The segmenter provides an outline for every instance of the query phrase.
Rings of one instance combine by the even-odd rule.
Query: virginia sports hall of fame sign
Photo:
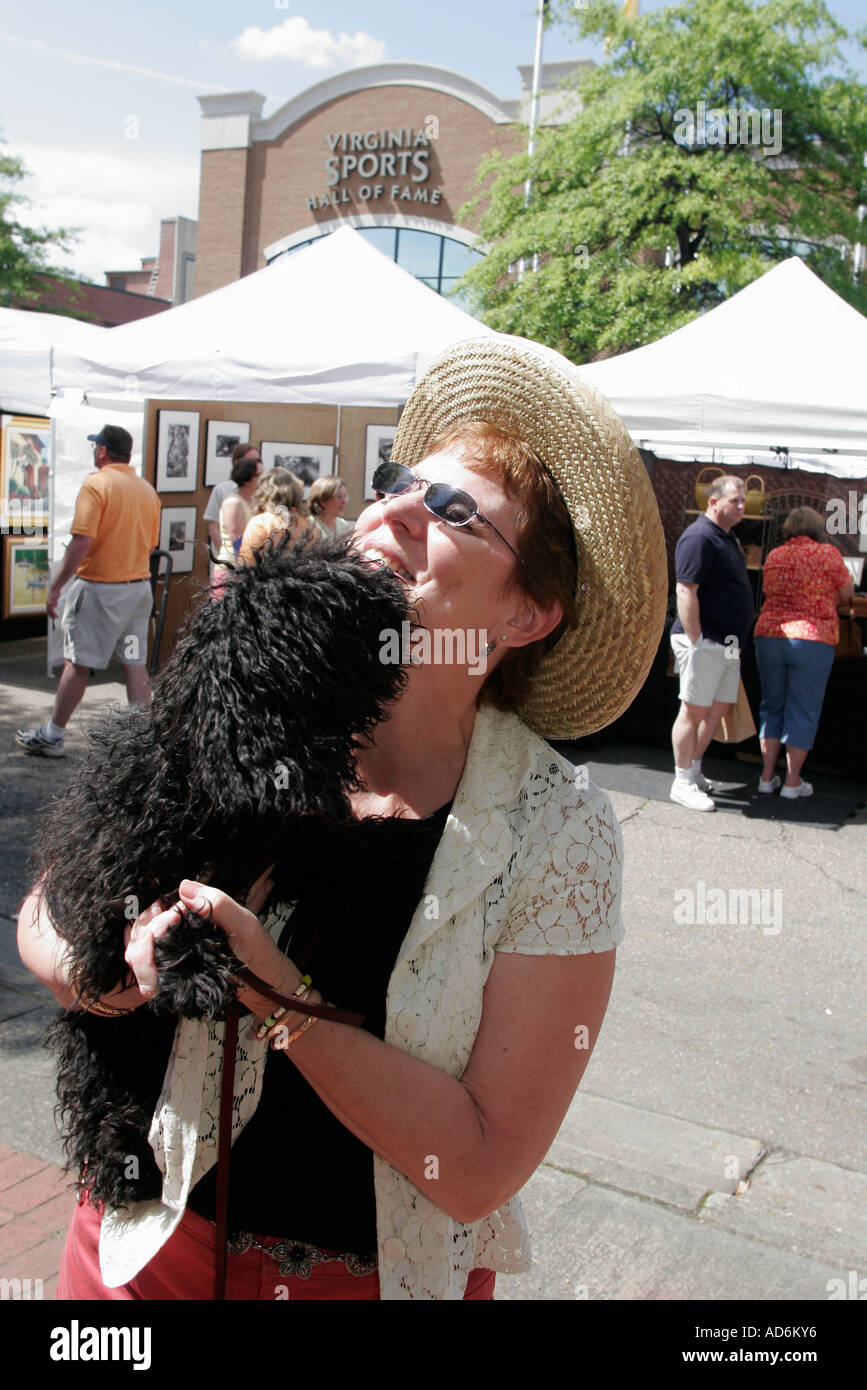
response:
[[[328,153],[324,163],[324,187],[322,193],[306,196],[306,207],[312,211],[355,201],[370,202],[384,197],[396,202],[436,204],[440,202],[441,188],[429,188],[431,144],[438,137],[438,117],[426,116],[423,126],[362,132],[345,132],[326,135]],[[354,186],[358,179],[364,180],[358,188]]]

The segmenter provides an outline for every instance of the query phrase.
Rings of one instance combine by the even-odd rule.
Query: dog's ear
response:
[[[399,664],[383,659],[383,631],[400,632],[410,613],[405,591],[391,571],[373,568],[340,540],[302,547],[271,543],[257,557],[256,564],[233,579],[221,600],[204,605],[190,619],[155,690],[155,720],[158,742],[182,759],[192,745],[197,756],[187,769],[190,783],[222,808],[232,806],[253,815],[278,802],[287,813],[315,808],[337,818],[354,777],[354,738],[370,731],[400,692],[406,676]]]

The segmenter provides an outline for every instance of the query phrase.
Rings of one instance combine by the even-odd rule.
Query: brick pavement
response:
[[[0,1144],[0,1279],[25,1281],[42,1280],[41,1297],[47,1301],[55,1298],[60,1261],[66,1233],[74,1208],[74,1191],[71,1178],[58,1167]],[[12,1298],[38,1295],[38,1285],[25,1285],[11,1293]]]

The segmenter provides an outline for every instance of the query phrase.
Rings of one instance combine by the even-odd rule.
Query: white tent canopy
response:
[[[812,465],[841,476],[858,476],[867,470],[867,319],[832,291],[796,257],[777,265],[727,301],[660,340],[619,357],[581,367],[582,375],[606,395],[642,447],[725,451],[731,460],[738,450],[749,452],[787,448],[792,456],[813,455]]]
[[[57,563],[70,528],[76,495],[93,462],[86,436],[106,423],[121,424],[133,437],[132,464],[141,471],[145,403],[147,399],[297,403],[391,407],[403,404],[431,361],[455,342],[493,332],[416,279],[347,227],[212,293],[152,317],[110,330],[98,339],[57,349],[54,354],[53,451],[50,558]],[[49,633],[49,666],[60,658]]]
[[[0,411],[12,413],[42,416],[48,416],[51,394],[50,355],[52,345],[101,336],[105,331],[102,327],[61,315],[23,310],[1,308],[0,313]]]
[[[391,406],[404,402],[430,361],[453,342],[490,331],[390,260],[347,226],[249,276],[167,312],[113,330],[100,341],[60,350],[55,354],[55,385],[102,396],[175,399]]]

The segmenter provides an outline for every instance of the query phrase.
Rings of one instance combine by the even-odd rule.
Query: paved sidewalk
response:
[[[864,904],[867,899],[867,814],[863,810],[835,830],[798,823],[797,818],[751,819],[747,814],[703,815],[621,789],[610,794],[623,831],[625,942],[619,952],[613,995],[599,1043],[558,1138],[522,1196],[535,1246],[531,1272],[498,1280],[497,1298],[508,1300],[826,1300],[853,1295],[867,1275],[867,1175],[865,1171]],[[27,880],[23,857],[35,806],[74,772],[82,734],[74,729],[66,762],[40,763],[15,751],[9,734],[17,723],[36,722],[50,706],[50,685],[33,675],[28,653],[4,665],[0,648],[0,805],[10,853],[0,876],[0,1143],[0,1278],[43,1278],[45,1298],[53,1296],[62,1235],[73,1201],[59,1184],[51,1064],[40,1043],[52,1001],[16,959],[13,919]],[[122,697],[121,687],[106,684],[88,691],[89,707]],[[722,913],[708,909],[716,890]]]
[[[52,1164],[0,1145],[0,1281],[8,1280],[3,1297],[54,1299],[65,1235],[74,1209],[74,1196],[69,1186],[69,1176]]]

